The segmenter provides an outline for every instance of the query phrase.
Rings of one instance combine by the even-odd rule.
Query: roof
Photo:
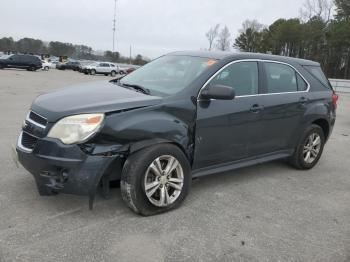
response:
[[[241,52],[233,53],[235,52],[212,51],[180,51],[176,52],[170,53],[170,55],[179,55],[194,56],[220,60],[225,59],[237,60],[242,59],[251,59],[268,60],[272,60],[281,62],[292,63],[297,63],[301,65],[308,65],[319,66],[320,64],[316,62],[309,60],[302,59],[283,56],[272,55],[259,53],[249,53]]]

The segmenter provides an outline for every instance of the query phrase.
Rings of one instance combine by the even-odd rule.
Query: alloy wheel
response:
[[[144,187],[146,195],[149,201],[154,205],[159,207],[163,207],[168,206],[175,202],[181,194],[184,182],[184,173],[181,165],[178,160],[174,157],[169,155],[164,155],[155,159],[149,166],[146,172],[144,182]]]
[[[303,158],[306,163],[311,164],[316,160],[318,156],[321,149],[321,139],[320,135],[316,133],[312,133],[307,139],[303,149]]]

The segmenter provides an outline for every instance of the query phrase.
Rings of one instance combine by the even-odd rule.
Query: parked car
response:
[[[41,60],[42,64],[42,70],[47,71],[50,69],[55,67],[52,63],[44,60]]]
[[[120,71],[119,66],[116,65],[112,63],[104,62],[98,62],[86,66],[83,70],[84,73],[87,74],[95,75],[96,74],[103,74],[106,76],[111,75],[112,77],[116,76],[116,74],[120,73]]]
[[[29,71],[35,71],[41,68],[42,68],[42,63],[40,59],[36,56],[32,55],[14,54],[10,55],[5,55],[1,57],[0,58],[0,69],[5,68],[13,68],[26,69]]]
[[[76,61],[70,61],[66,63],[60,63],[56,64],[56,68],[60,70],[67,70],[67,69],[75,71],[79,71],[81,66],[80,62]]]
[[[56,65],[60,63],[60,62],[56,60],[51,60],[49,61],[52,65],[52,68],[56,68],[58,66]]]
[[[17,149],[19,160],[28,171],[33,174],[40,194],[45,195],[64,193],[88,195],[91,209],[96,190],[101,188],[103,195],[108,195],[109,181],[120,180],[122,198],[133,211],[143,215],[152,215],[178,207],[189,192],[192,178],[223,172],[279,159],[287,159],[295,168],[305,170],[313,168],[321,157],[325,143],[330,137],[336,118],[337,96],[322,71],[318,63],[306,60],[259,54],[241,54],[206,52],[177,52],[160,57],[121,79],[84,84],[40,96],[33,102],[18,140]]]
[[[129,74],[137,69],[133,68],[135,67],[131,67],[129,68],[124,72],[127,74]]]
[[[90,70],[91,68],[96,66],[99,63],[95,62],[91,62],[81,66],[80,72],[86,74],[90,74]]]

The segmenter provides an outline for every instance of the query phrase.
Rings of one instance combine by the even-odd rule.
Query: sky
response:
[[[129,56],[129,50],[132,45],[132,55],[141,54],[152,59],[169,52],[183,50],[196,50],[209,48],[205,33],[216,24],[227,25],[232,35],[232,41],[237,36],[243,22],[247,19],[257,19],[260,23],[268,25],[280,18],[293,18],[299,16],[299,10],[305,0],[117,0],[116,37],[116,50],[125,56]],[[30,37],[48,41],[60,41],[91,46],[95,50],[112,50],[112,28],[114,8],[114,0],[1,0],[0,9],[0,37],[12,37],[17,40],[23,37]]]

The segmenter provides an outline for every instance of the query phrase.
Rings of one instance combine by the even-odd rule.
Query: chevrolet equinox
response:
[[[88,196],[91,209],[97,190],[107,197],[110,181],[120,181],[122,199],[132,210],[142,215],[151,215],[177,208],[188,193],[193,178],[222,172],[279,159],[287,159],[296,169],[312,169],[320,159],[324,146],[332,131],[336,116],[337,96],[322,71],[318,63],[301,59],[250,53],[176,52],[158,58],[123,78],[113,80],[83,84],[39,96],[34,101],[26,117],[17,144],[17,155],[20,162],[34,177],[40,195],[53,195],[61,192]]]

